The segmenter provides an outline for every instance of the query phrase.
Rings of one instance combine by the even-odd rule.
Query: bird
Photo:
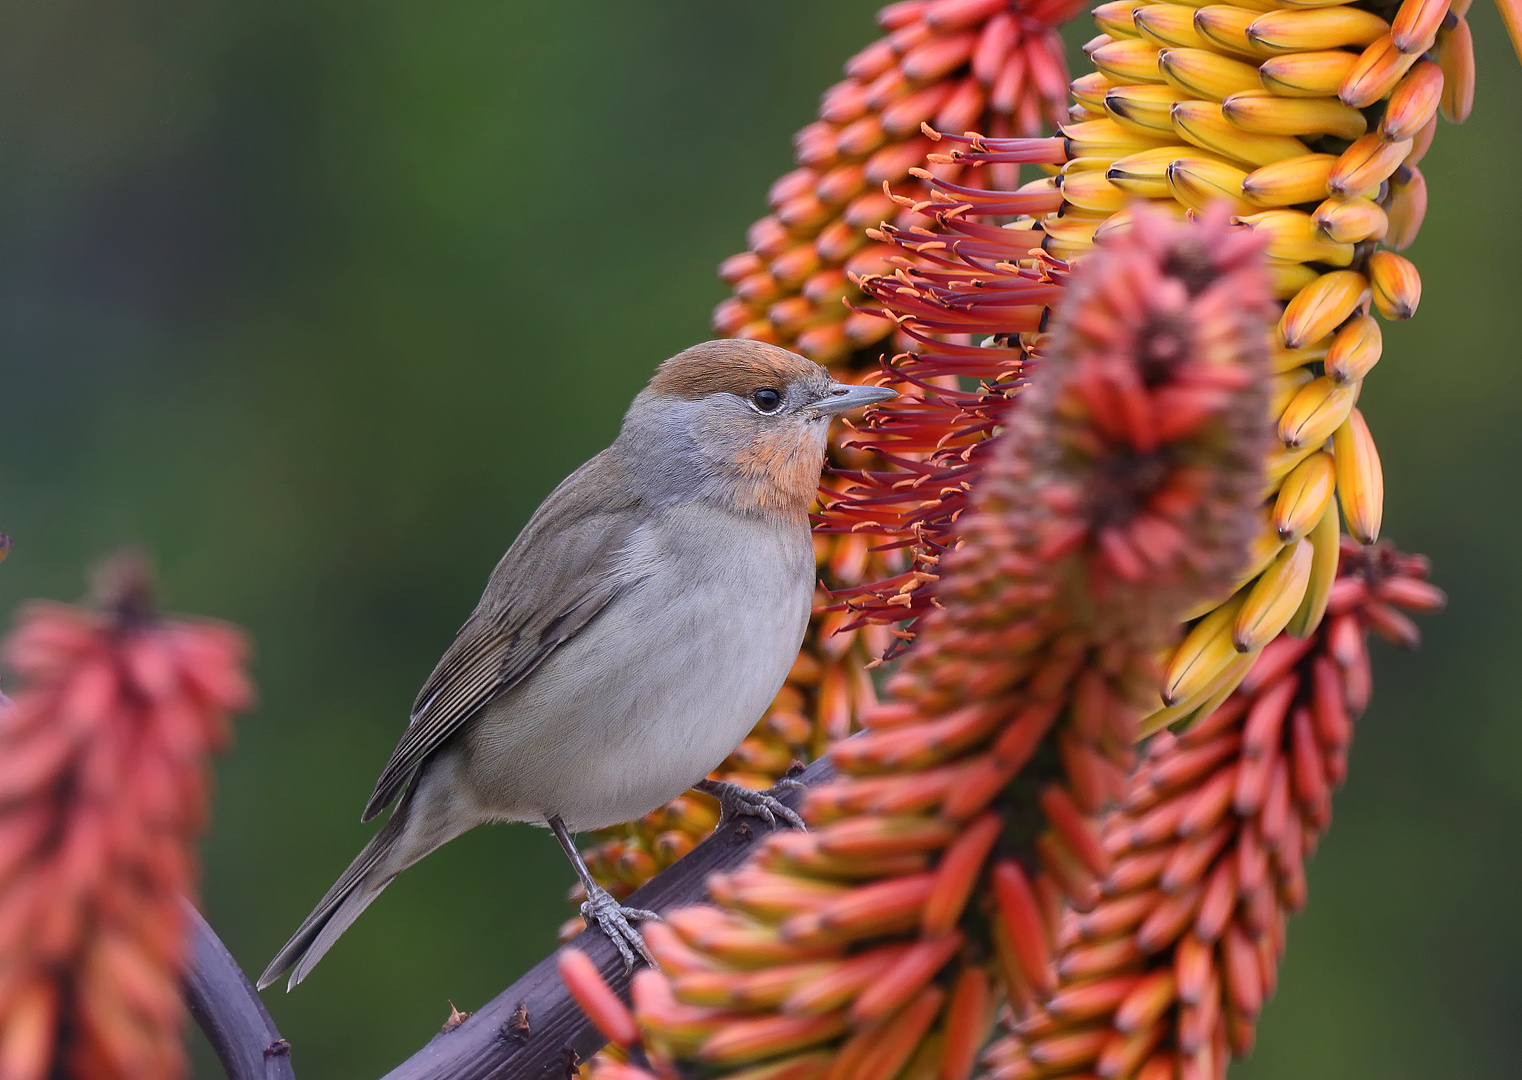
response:
[[[897,396],[890,388],[840,383],[817,363],[775,345],[729,338],[696,344],[665,360],[629,406],[615,441],[580,467],[546,498],[491,573],[483,594],[417,695],[407,726],[376,784],[361,819],[368,822],[394,803],[391,814],[263,972],[260,990],[289,972],[287,990],[293,989],[397,874],[480,823],[521,821],[553,832],[586,891],[581,915],[613,939],[627,968],[652,958],[633,922],[658,917],[655,912],[623,907],[593,879],[571,836],[631,820],[696,787],[720,799],[722,821],[741,813],[802,827],[802,820],[775,796],[708,778],[764,715],[794,663],[808,623],[816,580],[809,512],[817,493],[831,417]]]

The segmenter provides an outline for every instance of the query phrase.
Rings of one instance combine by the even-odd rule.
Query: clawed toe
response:
[[[660,916],[652,910],[622,907],[610,894],[600,888],[581,905],[581,914],[589,925],[595,923],[612,941],[622,957],[626,974],[635,968],[635,953],[654,969],[660,967],[631,921],[659,920]]]
[[[722,781],[704,780],[696,788],[713,796],[720,802],[720,826],[738,817],[745,816],[758,818],[775,827],[779,818],[793,828],[806,832],[806,826],[801,816],[770,792],[798,789],[806,786],[790,778],[781,779],[769,792],[755,791],[736,784]]]
[[[801,816],[791,809],[779,803],[776,808],[776,812],[791,826],[798,831],[807,831],[807,826]]]

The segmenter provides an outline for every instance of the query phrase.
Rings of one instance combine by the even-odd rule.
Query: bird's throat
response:
[[[824,460],[824,433],[821,427],[799,425],[795,428],[782,429],[754,441],[736,454],[732,465],[730,495],[736,510],[776,519],[806,520],[808,511],[816,499]]]

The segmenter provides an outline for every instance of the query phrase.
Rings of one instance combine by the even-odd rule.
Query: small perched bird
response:
[[[569,857],[587,893],[581,914],[613,938],[628,965],[649,952],[630,922],[655,913],[623,908],[592,879],[570,836],[636,818],[695,786],[719,798],[722,812],[803,823],[772,796],[704,778],[743,740],[779,691],[797,654],[809,617],[816,576],[808,516],[823,465],[828,422],[837,413],[895,397],[890,389],[839,384],[820,365],[775,346],[747,340],[716,340],[694,346],[665,361],[626,413],[618,438],[554,489],[498,563],[478,604],[421,689],[406,730],[377,782],[361,820],[370,820],[395,801],[388,819],[260,976],[261,990],[290,970],[288,989],[297,984],[396,875],[454,837],[483,822],[516,820],[549,827]]]

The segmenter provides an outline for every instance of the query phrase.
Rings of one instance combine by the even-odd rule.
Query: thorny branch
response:
[[[183,904],[190,933],[190,967],[185,980],[185,993],[188,1009],[210,1041],[230,1080],[294,1080],[289,1045],[281,1036],[250,981],[202,915],[187,900]]]

